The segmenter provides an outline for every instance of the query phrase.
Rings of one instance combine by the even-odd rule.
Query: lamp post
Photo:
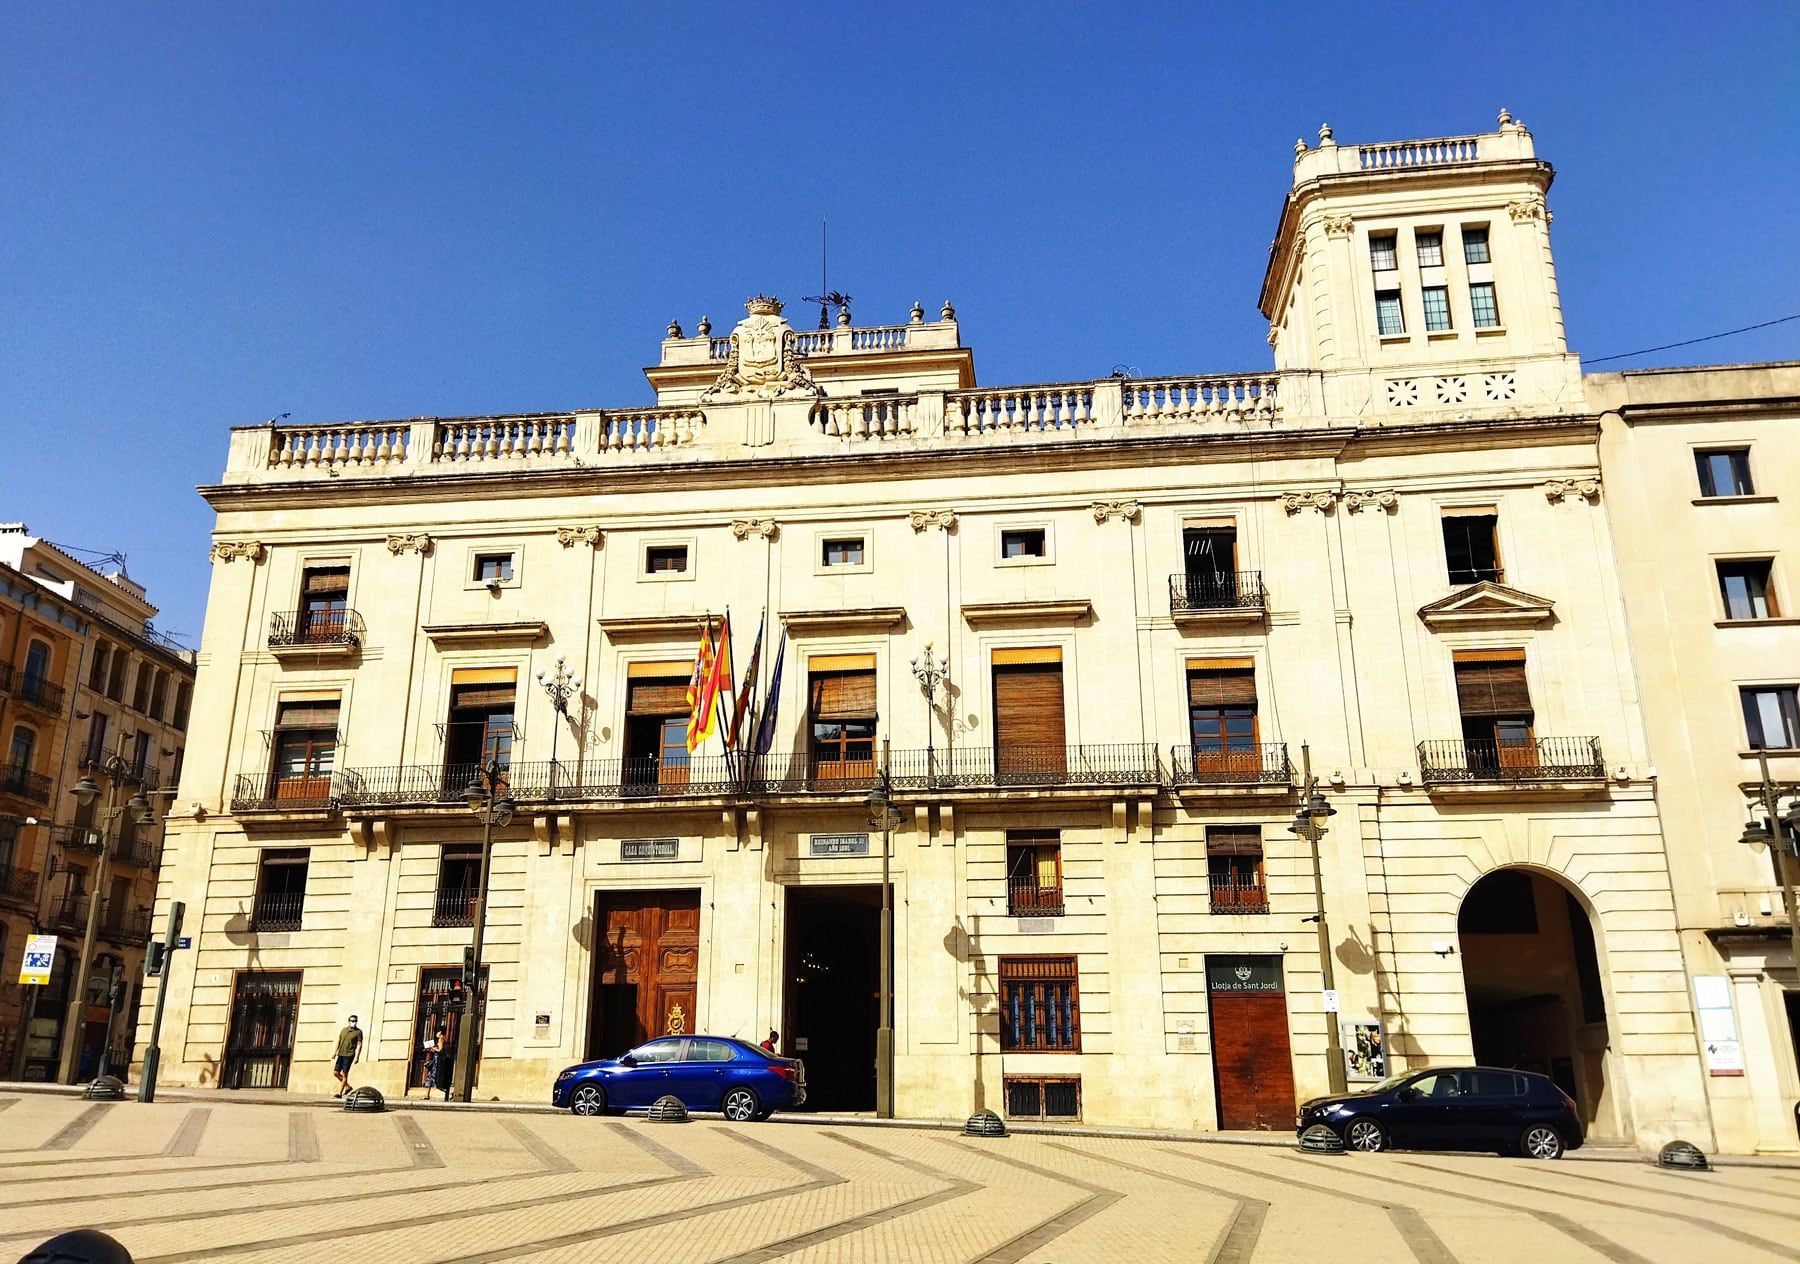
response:
[[[1328,994],[1336,994],[1335,981],[1323,891],[1320,840],[1326,830],[1324,822],[1336,812],[1321,791],[1311,769],[1309,746],[1302,744],[1303,778],[1301,790],[1301,805],[1288,829],[1310,843],[1315,893],[1315,915],[1307,919],[1316,923],[1323,989]],[[1326,1013],[1329,1088],[1334,1095],[1346,1091],[1347,1081],[1338,1015],[1334,1010]]]
[[[107,835],[126,810],[132,812],[139,824],[151,825],[155,816],[140,787],[124,805],[117,804],[119,789],[125,783],[141,786],[142,777],[120,753],[110,753],[93,765],[108,778],[106,809],[99,822],[100,846],[83,941],[73,991],[66,1011],[58,1082],[74,1085],[79,1072],[80,1047],[85,1043],[85,996],[98,927],[101,898],[108,870]],[[90,774],[85,774],[69,792],[83,808],[93,804],[101,792]]]
[[[888,744],[884,738],[881,765],[875,787],[866,798],[869,825],[882,831],[881,906],[879,928],[879,1011],[876,1048],[876,1118],[894,1118],[893,1093],[894,1070],[892,957],[893,941],[890,875],[891,832],[904,818],[893,806]]]
[[[927,780],[928,784],[935,778],[934,747],[935,693],[938,686],[947,677],[948,667],[947,662],[934,659],[932,643],[928,641],[921,655],[914,655],[910,661],[911,669],[928,704],[927,725]]]
[[[569,700],[579,694],[582,686],[581,678],[567,670],[565,657],[558,654],[553,674],[541,668],[536,672],[536,678],[547,694],[557,715],[566,721]],[[560,731],[560,723],[553,730],[549,779],[549,795],[552,800],[556,797],[556,778],[558,766],[556,760],[557,741]]]
[[[516,808],[505,779],[506,770],[496,758],[479,771],[465,791],[465,801],[483,825],[482,856],[472,914],[473,936],[464,979],[464,1011],[457,1036],[454,1090],[458,1101],[472,1102],[476,1038],[485,1019],[484,990],[480,985],[486,902],[491,870],[493,830],[510,823]]]
[[[1796,908],[1796,868],[1800,866],[1800,786],[1779,787],[1770,777],[1766,750],[1759,750],[1762,806],[1767,815],[1766,820],[1753,820],[1747,824],[1740,841],[1758,851],[1767,845],[1774,848],[1777,876],[1789,922],[1791,951],[1796,967],[1800,969],[1800,908]],[[1779,799],[1784,788],[1793,798],[1785,815],[1779,812]]]

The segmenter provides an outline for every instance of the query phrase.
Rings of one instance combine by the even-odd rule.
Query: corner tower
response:
[[[1327,125],[1316,148],[1297,141],[1293,185],[1285,201],[1259,301],[1289,400],[1301,381],[1311,407],[1329,416],[1380,424],[1438,415],[1574,410],[1580,399],[1579,361],[1568,353],[1549,237],[1547,194],[1555,171],[1536,157],[1532,135],[1504,110],[1495,133],[1365,145],[1338,145]]]

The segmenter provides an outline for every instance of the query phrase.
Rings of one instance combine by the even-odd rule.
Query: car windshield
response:
[[[639,1064],[670,1062],[677,1061],[681,1043],[677,1038],[650,1042],[633,1050],[623,1056],[631,1058]]]
[[[1405,1083],[1418,1073],[1414,1072],[1406,1072],[1389,1077],[1377,1084],[1371,1085],[1362,1091],[1376,1093],[1390,1091]]]

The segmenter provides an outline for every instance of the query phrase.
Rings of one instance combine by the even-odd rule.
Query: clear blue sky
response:
[[[1255,299],[1297,139],[1328,120],[1344,143],[1490,131],[1502,105],[1523,119],[1556,169],[1554,239],[1571,348],[1595,358],[1799,312],[1800,7],[1790,4],[1229,5],[879,5],[11,4],[0,23],[0,512],[61,543],[127,552],[172,631],[196,638],[204,608],[211,513],[192,488],[220,476],[231,424],[471,414],[643,403],[664,324],[708,314],[727,329],[751,292],[814,293],[820,217],[831,220],[831,285],[854,295],[858,323],[899,322],[912,302],[954,300],[982,382],[997,384],[1098,377],[1125,363],[1145,374],[1260,369],[1270,363]],[[1800,357],[1800,322],[1622,365]]]

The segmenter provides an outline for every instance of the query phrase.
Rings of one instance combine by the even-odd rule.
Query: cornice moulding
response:
[[[857,631],[890,631],[898,628],[907,616],[903,607],[886,607],[861,610],[843,610],[780,612],[779,619],[793,633],[847,633]]]
[[[520,621],[423,626],[420,631],[439,649],[486,646],[504,644],[530,644],[547,635],[548,627],[544,621]]]
[[[1435,632],[1470,627],[1528,627],[1546,624],[1555,619],[1554,604],[1548,599],[1489,581],[1481,581],[1420,608],[1417,616]]]
[[[1092,606],[1088,598],[1076,599],[1024,601],[964,604],[960,609],[965,620],[973,629],[1004,624],[1072,624],[1092,614]]]
[[[628,639],[674,639],[678,637],[697,637],[705,621],[705,617],[697,613],[691,614],[603,618],[597,621],[605,635],[613,641]]]

